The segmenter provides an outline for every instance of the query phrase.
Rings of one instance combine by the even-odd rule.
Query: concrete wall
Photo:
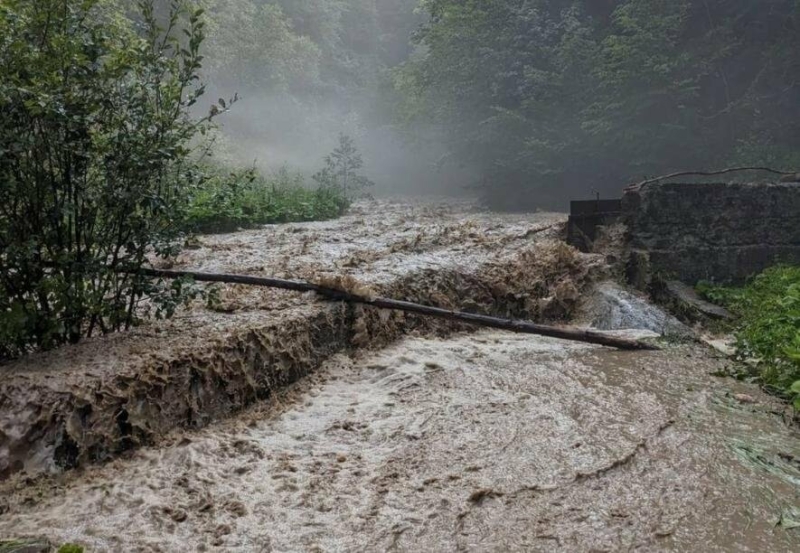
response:
[[[628,239],[630,251],[629,277],[634,284],[644,287],[655,274],[693,284],[703,279],[721,282],[740,282],[780,261],[800,263],[800,184],[658,183],[627,191],[623,198],[623,218],[629,229]]]

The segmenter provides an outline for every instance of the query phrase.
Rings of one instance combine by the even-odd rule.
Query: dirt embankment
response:
[[[312,371],[333,354],[352,347],[378,347],[414,330],[434,335],[463,327],[401,314],[317,301],[314,297],[269,290],[223,287],[216,307],[196,305],[173,321],[147,325],[128,335],[111,336],[28,359],[2,368],[4,378],[0,388],[0,480],[17,473],[53,472],[111,458],[139,446],[155,443],[173,428],[198,428],[238,411]],[[500,216],[471,212],[468,206],[434,207],[374,202],[359,206],[352,215],[335,222],[269,227],[259,230],[201,238],[201,245],[168,264],[176,268],[322,280],[346,275],[354,278],[382,295],[462,310],[543,320],[556,320],[569,314],[583,286],[604,269],[601,259],[579,255],[560,243],[561,215]]]

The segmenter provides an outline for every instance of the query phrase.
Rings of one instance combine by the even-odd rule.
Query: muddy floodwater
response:
[[[368,201],[337,222],[276,226],[202,239],[166,267],[327,281],[345,276],[389,296],[464,310],[559,323],[567,318],[609,330],[634,328],[673,334],[662,351],[630,353],[536,337],[493,332],[462,333],[460,328],[367,309],[356,310],[281,291],[222,287],[218,306],[194,305],[176,319],[26,359],[6,368],[0,386],[0,539],[30,537],[83,544],[91,552],[299,552],[732,551],[775,552],[800,551],[800,435],[783,417],[784,407],[752,386],[721,376],[730,363],[688,337],[692,331],[636,295],[606,281],[614,272],[608,255],[580,255],[561,242],[562,214],[495,215],[464,205],[431,206]]]
[[[55,542],[73,541],[87,545],[89,551],[199,551],[282,552],[397,551],[420,552],[473,551],[798,551],[800,530],[794,529],[800,505],[800,448],[797,433],[784,423],[778,406],[754,387],[714,375],[728,364],[703,347],[684,344],[668,345],[664,351],[629,353],[535,337],[482,332],[439,339],[411,336],[380,351],[334,356],[318,371],[237,418],[188,434],[175,433],[162,448],[139,450],[130,457],[51,480],[17,483],[0,518],[0,535],[44,535]]]

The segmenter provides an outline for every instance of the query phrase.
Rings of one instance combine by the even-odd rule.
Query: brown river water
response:
[[[41,477],[17,477],[0,487],[0,539],[30,536],[83,544],[89,552],[325,552],[722,551],[767,552],[800,551],[800,433],[783,419],[784,407],[754,386],[718,376],[730,363],[709,348],[689,341],[672,340],[659,352],[625,352],[543,338],[486,331],[438,338],[421,329],[375,352],[344,347],[303,379],[233,417],[196,431],[172,430],[156,446],[139,449],[104,465]],[[378,202],[360,206],[349,216],[335,222],[280,226],[207,238],[176,261],[175,268],[308,278],[349,274],[368,284],[409,293],[426,297],[430,270],[498,274],[485,285],[524,288],[536,286],[535,262],[543,272],[549,265],[542,245],[557,239],[541,229],[564,220],[561,215],[541,214],[496,216],[461,206],[430,207]],[[8,398],[18,397],[22,415],[28,399],[17,392],[46,376],[49,388],[86,390],[88,380],[106,385],[116,373],[130,372],[135,383],[138,360],[156,350],[209,349],[232,329],[258,327],[327,308],[297,295],[229,287],[222,290],[223,309],[211,312],[198,307],[171,322],[24,361],[7,373]],[[660,332],[677,324],[633,295],[602,285],[583,320],[607,328],[646,328]],[[555,297],[570,297],[569,281],[589,261],[576,260],[574,271],[556,271]],[[459,298],[441,298],[465,309],[480,286],[469,284]],[[10,436],[14,421],[0,421]]]
[[[792,529],[793,509],[800,506],[800,443],[796,432],[784,424],[770,400],[753,387],[711,375],[727,364],[697,345],[670,345],[664,351],[629,353],[535,337],[482,332],[445,339],[410,337],[379,352],[335,356],[316,373],[241,416],[190,435],[175,434],[165,447],[140,450],[131,457],[64,477],[55,489],[51,483],[19,489],[8,513],[0,517],[0,535],[44,535],[53,540],[81,542],[91,551],[468,551],[798,551],[800,535]],[[749,394],[744,404],[733,396]]]

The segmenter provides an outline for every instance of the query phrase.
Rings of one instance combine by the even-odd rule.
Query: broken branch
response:
[[[729,168],[717,171],[691,171],[679,172],[643,181],[637,184],[630,185],[630,188],[639,188],[646,185],[669,179],[685,176],[716,176],[738,172],[751,171],[760,171],[785,176],[794,174],[794,171],[782,171],[765,167],[740,167],[736,168]]]

